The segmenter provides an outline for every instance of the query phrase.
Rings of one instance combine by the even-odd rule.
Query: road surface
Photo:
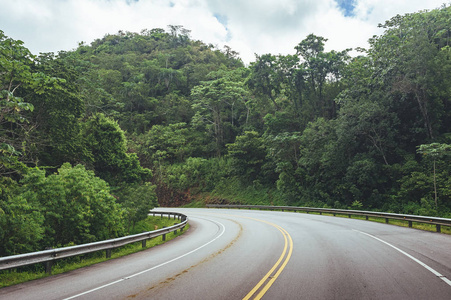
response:
[[[66,273],[6,288],[0,289],[0,299],[261,299],[438,299],[451,300],[451,236],[442,234],[353,219],[288,212],[282,212],[216,209],[166,209],[183,213],[189,217],[191,228],[183,235],[167,243],[135,254]]]

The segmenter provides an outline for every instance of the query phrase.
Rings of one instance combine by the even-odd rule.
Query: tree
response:
[[[450,80],[448,74],[451,63],[449,59],[450,55],[449,47],[451,40],[449,32],[449,22],[451,14],[451,7],[444,6],[440,9],[413,14],[407,14],[403,16],[397,15],[379,26],[385,29],[384,34],[370,39],[371,48],[369,54],[374,61],[375,75],[381,86],[387,93],[394,106],[399,110],[398,115],[405,115],[406,130],[417,132],[417,144],[432,141],[443,128],[442,124],[447,118],[443,116],[445,107],[449,104],[449,88]]]
[[[436,176],[436,161],[447,157],[451,156],[451,145],[446,144],[434,143],[429,144],[425,144],[418,146],[417,152],[427,157],[432,159],[433,163],[433,179],[434,193],[435,207],[438,208],[438,202]]]
[[[274,135],[267,132],[264,135],[265,145],[267,149],[267,160],[274,164],[274,168],[269,168],[270,164],[263,169],[269,169],[278,175],[279,178],[291,178],[296,181],[298,179],[295,173],[296,169],[299,167],[300,151],[300,146],[301,132],[282,132]],[[278,186],[280,186],[282,181],[280,181]]]
[[[7,177],[0,178],[0,257],[10,255],[20,254],[34,251],[39,249],[39,244],[44,237],[44,218],[38,208],[40,206],[32,199],[28,199],[18,192],[19,186],[15,181]]]
[[[30,98],[30,95],[39,95],[44,93],[50,89],[57,89],[62,81],[57,78],[48,76],[42,72],[36,70],[35,56],[32,55],[28,49],[23,46],[23,42],[14,40],[4,35],[3,31],[0,31],[0,144],[1,148],[0,155],[0,170],[3,174],[18,171],[22,168],[20,165],[20,160],[25,160],[27,147],[27,139],[34,128],[31,126],[27,126],[29,121],[25,113],[28,111],[33,111],[34,107],[26,98]]]
[[[321,116],[330,119],[335,117],[337,111],[334,99],[337,93],[333,88],[331,91],[333,95],[327,95],[326,90],[326,83],[336,83],[340,78],[343,70],[350,58],[348,52],[352,49],[348,49],[338,52],[333,50],[330,52],[324,52],[324,46],[327,39],[313,34],[310,34],[295,47],[297,54],[302,58],[301,68],[303,72],[306,83],[305,87],[308,92],[307,98],[314,101],[315,112],[317,116]]]
[[[228,66],[232,67],[236,67],[238,68],[243,66],[243,62],[242,61],[240,57],[239,59],[239,53],[233,50],[232,49],[230,46],[226,45],[224,45],[224,49],[223,52],[228,61]]]
[[[136,136],[132,136],[136,149],[141,161],[145,163],[148,167],[159,165],[164,161],[172,163],[177,162],[183,162],[185,158],[194,155],[194,149],[190,145],[194,143],[193,139],[193,135],[188,128],[186,123],[174,123],[167,126],[159,125],[154,125],[150,130],[143,134]]]
[[[129,234],[135,225],[138,221],[146,219],[148,215],[150,210],[157,206],[157,199],[155,191],[155,186],[148,183],[145,183],[140,185],[136,184],[130,184],[122,186],[121,190],[118,195],[119,196],[118,203],[122,205],[123,215],[127,224],[127,233]]]
[[[34,209],[41,212],[44,217],[45,238],[40,243],[42,248],[63,246],[72,243],[79,244],[112,238],[116,237],[123,233],[122,212],[111,193],[107,183],[94,175],[94,172],[86,170],[84,166],[78,165],[74,167],[66,163],[57,172],[46,177],[44,171],[36,169],[30,171],[21,182],[20,195],[32,203],[37,203]]]
[[[92,164],[95,171],[98,176],[114,186],[120,183],[140,183],[150,178],[151,170],[141,167],[138,158],[135,153],[127,153],[127,143],[125,134],[116,122],[106,117],[102,114],[97,114],[88,120],[85,125],[83,132],[87,143],[86,147],[90,152],[88,156],[91,160],[86,163]]]
[[[33,57],[27,48],[23,47],[23,42],[14,40],[5,36],[2,30],[0,33],[0,73],[1,77],[0,86],[0,126],[4,122],[24,122],[25,120],[21,113],[24,110],[32,110],[33,106],[23,101],[23,99],[16,94],[18,89],[22,87],[33,87],[37,88],[40,82],[40,76],[42,79],[43,73],[32,73]]]
[[[242,70],[228,72],[224,71],[213,72],[209,74],[210,80],[201,83],[201,85],[197,86],[192,89],[193,107],[195,114],[193,118],[193,124],[203,125],[210,133],[215,140],[216,144],[216,155],[220,157],[226,142],[233,140],[235,135],[233,131],[237,128],[237,110],[245,105],[246,101],[247,92],[243,85]]]
[[[300,178],[292,183],[298,186],[295,190],[304,200],[311,201],[320,201],[333,205],[335,201],[343,201],[342,197],[343,192],[341,183],[346,171],[347,164],[352,153],[347,153],[347,147],[351,146],[349,141],[338,141],[338,138],[336,129],[337,125],[336,120],[327,120],[323,118],[319,118],[314,122],[309,123],[299,140],[300,146],[298,166],[296,170],[296,175]]]
[[[44,73],[60,78],[59,87],[54,89],[49,89],[44,93],[31,96],[29,101],[34,105],[34,112],[29,116],[30,123],[35,127],[33,143],[36,154],[34,154],[40,165],[47,166],[54,166],[55,169],[60,166],[65,162],[78,163],[84,160],[84,155],[87,149],[83,149],[83,138],[81,135],[81,120],[85,112],[85,107],[78,83],[81,76],[69,58],[63,54],[55,57],[52,53],[42,54],[36,58],[38,65],[38,69]]]
[[[390,112],[388,108],[381,105],[380,103],[368,101],[362,97],[358,102],[349,101],[343,104],[340,110],[338,119],[337,128],[339,135],[346,139],[352,139],[357,142],[355,149],[356,152],[374,152],[376,156],[381,157],[384,164],[388,166],[390,160],[395,160],[388,154],[393,153],[396,145],[395,139],[396,135],[396,127],[399,121],[394,113]]]
[[[263,138],[255,131],[245,131],[243,135],[237,136],[235,142],[226,145],[228,150],[227,157],[232,159],[232,164],[233,172],[246,180],[251,182],[259,176],[261,168],[265,161],[266,151]]]
[[[270,54],[266,54],[261,56],[256,55],[256,61],[250,65],[251,73],[247,81],[247,85],[258,95],[262,96],[270,100],[273,104],[275,110],[279,110],[279,106],[276,99],[281,91],[281,86],[280,77],[277,73],[277,57]]]
[[[184,46],[188,43],[190,30],[189,30],[185,28],[184,29],[182,25],[169,25],[171,41],[171,43],[173,47]]]

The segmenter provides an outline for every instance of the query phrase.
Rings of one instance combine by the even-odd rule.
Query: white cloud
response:
[[[327,49],[341,50],[353,47],[367,47],[367,39],[382,32],[376,25],[396,15],[420,10],[438,8],[444,0],[357,0],[353,17],[345,17],[334,0],[171,0],[139,0],[0,0],[0,28],[7,36],[24,41],[26,46],[34,53],[75,49],[81,40],[88,43],[109,33],[115,33],[119,30],[139,32],[143,29],[163,28],[167,30],[167,25],[181,25],[190,30],[192,38],[216,45],[220,48],[225,44],[238,51],[245,62],[254,61],[254,53],[293,54],[295,46],[311,32],[328,38]]]

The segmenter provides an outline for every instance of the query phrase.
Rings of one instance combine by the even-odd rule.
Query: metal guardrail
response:
[[[177,230],[183,230],[189,220],[185,214],[171,212],[149,211],[153,216],[158,215],[166,215],[170,218],[172,216],[176,219],[180,220],[181,222],[175,225],[169,227],[156,230],[128,236],[91,243],[67,247],[59,248],[24,254],[0,257],[0,270],[2,270],[39,263],[46,263],[46,272],[51,274],[51,262],[59,259],[105,250],[107,258],[111,257],[111,251],[116,248],[132,243],[142,241],[142,246],[145,247],[148,239],[154,238],[160,236],[165,240],[168,233],[172,232],[177,233]]]
[[[275,206],[253,205],[206,205],[207,208],[227,208],[248,209],[271,210],[291,211],[295,212],[297,211],[322,213],[326,213],[335,215],[339,214],[343,215],[347,215],[350,219],[352,215],[359,216],[365,216],[367,221],[369,217],[374,217],[385,218],[385,222],[388,224],[390,219],[407,221],[410,227],[412,227],[412,222],[431,224],[436,226],[436,231],[441,233],[441,226],[451,226],[451,219],[425,216],[409,215],[379,212],[352,210],[347,210],[323,208],[298,207],[288,206]]]

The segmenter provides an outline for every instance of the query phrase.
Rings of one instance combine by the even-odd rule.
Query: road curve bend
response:
[[[66,273],[18,285],[0,289],[0,299],[437,299],[451,300],[451,236],[389,225],[352,219],[299,213],[244,210],[171,208],[171,210],[188,215],[191,229],[183,235],[162,245],[124,257]]]

